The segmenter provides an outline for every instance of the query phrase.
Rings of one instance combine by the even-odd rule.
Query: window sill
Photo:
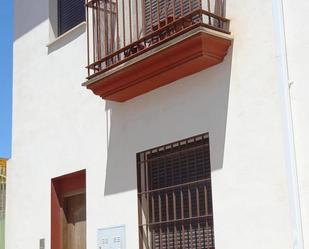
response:
[[[80,34],[80,33],[84,33],[86,30],[86,22],[84,21],[63,34],[57,37],[51,41],[45,46],[49,48],[50,48],[57,45],[59,43],[68,39],[70,39],[70,37],[73,37]]]

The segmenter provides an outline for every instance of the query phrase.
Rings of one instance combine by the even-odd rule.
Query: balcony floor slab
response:
[[[204,28],[198,28],[167,44],[149,51],[145,55],[141,55],[122,65],[92,79],[84,84],[97,95],[105,99],[114,101],[123,102],[165,85],[169,84],[179,79],[193,74],[222,62],[232,42],[231,35],[220,34],[220,32],[209,31]]]

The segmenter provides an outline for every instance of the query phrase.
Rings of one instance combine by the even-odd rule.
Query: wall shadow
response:
[[[62,36],[57,38],[55,41],[48,45],[48,54],[49,54],[63,47],[71,42],[75,40],[79,37],[86,32],[86,23],[82,23],[80,24],[71,30],[67,33]]]
[[[136,153],[148,149],[207,132],[209,132],[210,139],[211,163],[212,171],[222,169],[223,165],[225,144],[226,126],[228,110],[229,94],[232,59],[232,46],[228,54],[222,63],[213,67],[141,96],[133,99],[124,103],[120,103],[108,101],[106,107],[108,147],[105,186],[105,195],[111,195],[136,189]]]
[[[49,0],[15,0],[14,3],[14,40],[16,40],[49,18]]]

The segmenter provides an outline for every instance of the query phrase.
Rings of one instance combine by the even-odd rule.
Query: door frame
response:
[[[62,202],[63,198],[69,196],[73,195],[77,193],[86,192],[86,169],[68,174],[58,177],[51,179],[51,249],[63,249],[62,243],[63,239],[62,232]]]

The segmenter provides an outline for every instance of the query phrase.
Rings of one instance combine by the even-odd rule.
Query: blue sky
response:
[[[6,1],[1,1],[0,12],[0,32],[1,36],[0,43],[0,158],[4,158],[9,159],[11,156],[11,132],[12,94],[12,50],[13,28],[12,22],[13,16],[13,0],[8,0]]]

